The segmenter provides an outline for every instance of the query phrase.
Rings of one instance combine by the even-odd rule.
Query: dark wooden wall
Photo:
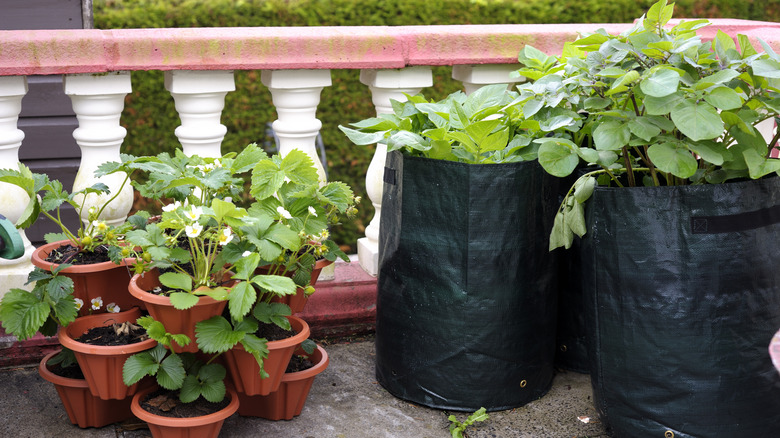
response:
[[[19,154],[20,160],[35,172],[48,174],[50,178],[60,180],[66,189],[70,192],[80,161],[80,150],[71,134],[77,126],[77,121],[69,98],[64,94],[61,75],[28,76],[29,91],[22,101],[22,110],[17,127],[26,133]],[[83,7],[91,8],[91,1],[85,0],[0,0],[0,29],[9,30],[38,29],[69,29],[92,28],[91,12],[88,8],[86,27],[82,11]],[[41,243],[45,233],[59,230],[42,215],[38,222],[26,231],[27,237],[35,244]],[[72,230],[78,226],[77,216],[71,208],[66,211],[67,222]]]

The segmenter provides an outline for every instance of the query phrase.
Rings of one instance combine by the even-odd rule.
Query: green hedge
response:
[[[371,2],[358,0],[93,0],[94,19],[96,28],[284,26],[487,24],[610,22],[628,22],[640,16],[655,0],[392,0]],[[365,194],[365,173],[373,153],[372,149],[353,145],[338,131],[337,125],[360,120],[375,115],[368,89],[359,82],[359,71],[332,70],[333,86],[323,89],[318,115],[323,124],[322,135],[326,149],[329,179],[345,181],[364,197],[359,218],[333,231],[334,238],[354,251],[356,239],[362,235],[374,212]],[[164,90],[162,72],[133,72],[133,92],[127,99],[121,123],[129,129],[122,152],[140,155],[171,151],[179,144],[173,130],[180,124],[171,96]],[[269,91],[260,82],[259,71],[236,71],[236,92],[228,94],[222,120],[229,130],[222,149],[236,151],[251,142],[267,143],[266,124],[277,119]],[[737,18],[770,21],[780,20],[780,0],[679,0],[676,9],[676,17]],[[434,71],[434,87],[422,91],[432,98],[441,98],[460,87],[460,83],[452,81],[450,67],[436,67]]]

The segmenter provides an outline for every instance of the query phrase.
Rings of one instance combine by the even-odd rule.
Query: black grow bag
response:
[[[555,342],[556,293],[554,263],[547,251],[549,226],[555,210],[555,186],[536,163],[473,165],[405,156],[393,151],[387,158],[381,221],[376,333],[376,373],[378,381],[394,396],[430,407],[470,411],[483,407],[496,410],[520,406],[545,394],[551,385]]]
[[[584,289],[588,300],[591,374],[596,407],[604,423],[618,437],[731,438],[780,436],[780,379],[767,353],[767,345],[780,322],[780,177],[719,185],[646,188],[597,188],[586,207],[589,233],[582,241]]]

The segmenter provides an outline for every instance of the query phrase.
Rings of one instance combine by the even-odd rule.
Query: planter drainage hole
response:
[[[673,431],[667,430],[664,435],[665,437],[666,438],[674,438],[675,435]]]
[[[527,381],[526,380],[522,380],[520,383],[520,387],[522,388],[526,387],[527,383]]]

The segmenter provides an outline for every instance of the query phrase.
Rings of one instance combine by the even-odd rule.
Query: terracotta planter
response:
[[[133,307],[143,307],[143,303],[128,293],[127,288],[132,274],[128,267],[131,259],[127,259],[125,264],[117,265],[110,261],[86,265],[73,265],[61,271],[59,275],[64,275],[72,279],[74,283],[74,297],[83,300],[84,304],[79,314],[83,316],[89,314],[89,304],[92,298],[102,297],[104,305],[115,303],[123,310],[127,310]],[[32,253],[31,260],[34,265],[49,272],[58,265],[45,260],[52,250],[70,241],[60,241],[41,246]],[[106,312],[104,307],[97,312]]]
[[[105,346],[85,344],[74,340],[92,328],[130,321],[134,322],[142,314],[137,307],[131,310],[114,314],[97,314],[78,318],[72,323],[59,331],[58,336],[60,343],[73,351],[85,377],[87,383],[92,394],[104,400],[117,399],[123,399],[134,394],[138,388],[139,382],[129,387],[125,385],[122,379],[122,371],[125,360],[133,354],[152,348],[156,345],[156,341],[149,339],[138,343],[121,346]]]
[[[302,312],[308,300],[308,298],[303,289],[299,287],[294,295],[287,295],[283,297],[274,297],[271,302],[278,302],[286,304],[290,307],[293,314]],[[315,286],[322,269],[323,269],[333,263],[333,261],[323,259],[317,261],[311,275],[310,285]],[[267,270],[263,271],[262,268],[258,268],[259,273],[267,273]]]
[[[130,418],[132,414],[130,409],[131,397],[120,400],[103,400],[91,394],[87,384],[86,380],[62,377],[53,373],[46,364],[52,358],[59,352],[52,352],[42,359],[38,368],[40,376],[54,385],[65,409],[70,421],[82,428],[94,427],[98,428]]]
[[[253,355],[246,352],[240,343],[223,354],[227,366],[228,372],[238,392],[247,395],[266,395],[278,390],[287,366],[293,353],[301,343],[309,337],[310,330],[308,324],[303,320],[294,316],[288,316],[292,327],[297,334],[291,338],[275,341],[269,341],[267,345],[269,351],[268,356],[264,361],[264,369],[270,376],[263,380],[259,373],[260,369]]]
[[[199,417],[187,418],[180,418],[166,417],[153,414],[143,409],[140,405],[141,400],[148,394],[157,389],[153,387],[141,390],[132,398],[131,409],[133,414],[148,424],[153,437],[158,438],[217,438],[225,419],[235,413],[239,406],[239,400],[234,390],[228,388],[228,393],[231,399],[230,404],[225,408],[217,412]]]
[[[197,305],[185,310],[180,310],[173,307],[168,297],[147,292],[160,285],[159,280],[159,273],[156,269],[141,275],[134,275],[130,281],[128,289],[132,295],[145,303],[147,311],[156,320],[161,322],[169,333],[186,335],[192,340],[185,348],[174,344],[173,350],[178,353],[185,352],[197,352],[198,348],[195,336],[195,325],[199,322],[221,314],[227,304],[227,301],[219,301],[207,296],[200,296]]]
[[[238,394],[240,402],[238,411],[240,415],[245,416],[261,417],[270,420],[290,420],[294,417],[300,415],[315,377],[327,368],[329,361],[327,352],[319,345],[309,358],[314,363],[313,367],[302,371],[284,374],[278,390],[266,396],[248,396],[240,393]]]

